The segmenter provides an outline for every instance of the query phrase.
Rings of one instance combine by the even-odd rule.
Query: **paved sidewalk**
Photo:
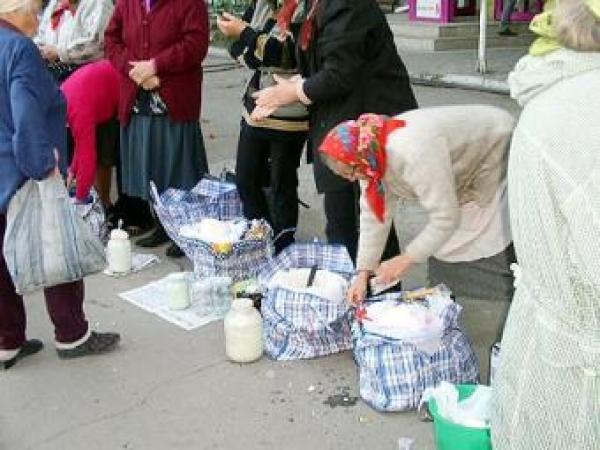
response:
[[[488,73],[482,76],[478,73],[477,66],[478,59],[476,50],[418,53],[411,53],[401,52],[401,56],[405,63],[414,84],[448,87],[456,87],[503,94],[508,95],[507,76],[521,57],[526,54],[527,49],[488,49],[487,58]]]
[[[216,322],[193,332],[187,332],[120,299],[118,293],[141,286],[174,271],[189,269],[189,261],[164,259],[165,248],[155,250],[163,259],[161,264],[129,277],[114,280],[99,274],[86,280],[87,297],[85,306],[94,329],[120,331],[123,338],[120,349],[111,355],[68,361],[58,360],[52,344],[52,331],[40,293],[26,298],[29,336],[43,339],[46,344],[44,351],[19,363],[0,377],[0,450],[164,450],[168,449],[277,450],[356,450],[361,449],[396,450],[398,437],[416,438],[415,450],[435,450],[432,424],[419,422],[415,413],[379,414],[359,400],[354,406],[332,407],[326,403],[330,397],[345,391],[354,397],[358,395],[357,370],[350,352],[316,360],[279,363],[264,358],[255,364],[241,365],[228,362],[224,356],[223,322]],[[216,174],[224,167],[233,168],[240,120],[240,98],[245,73],[242,69],[225,70],[230,60],[210,57],[204,81],[202,126],[211,170]],[[484,375],[487,371],[487,354],[505,305],[483,300],[467,303],[463,320],[481,360]],[[303,162],[299,170],[300,197],[312,207],[300,211],[299,239],[323,238],[324,220],[320,197],[315,190],[311,167]],[[517,114],[519,109],[508,97],[472,91],[418,87],[414,90],[421,105],[480,103],[494,104]],[[424,225],[424,213],[408,203],[399,210],[398,223],[402,241],[406,242]],[[422,285],[425,273],[422,267],[412,275],[410,285]]]

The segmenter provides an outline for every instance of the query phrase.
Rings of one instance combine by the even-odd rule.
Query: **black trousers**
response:
[[[328,242],[332,243],[345,245],[353,261],[356,261],[359,233],[359,220],[360,210],[359,206],[360,192],[358,184],[354,183],[343,189],[324,193],[324,206],[327,223],[326,224],[326,234]],[[400,248],[395,229],[393,224],[382,256],[382,260],[388,259],[400,254]]]
[[[236,183],[243,205],[244,216],[248,219],[265,219],[271,224],[276,235],[287,229],[296,229],[298,221],[298,179],[297,172],[305,141],[305,135],[301,133],[290,133],[289,138],[278,138],[266,132],[262,133],[242,122],[236,160]],[[294,241],[294,232],[287,232],[276,241],[275,250],[279,251]],[[270,186],[270,202],[265,192],[265,186]]]

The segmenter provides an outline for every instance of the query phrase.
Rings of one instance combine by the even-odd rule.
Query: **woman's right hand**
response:
[[[358,307],[364,300],[366,298],[369,275],[369,271],[360,271],[356,279],[352,285],[349,289],[347,293],[347,299],[348,303],[354,307]]]

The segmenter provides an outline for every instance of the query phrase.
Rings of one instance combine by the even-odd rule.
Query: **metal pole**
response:
[[[486,51],[486,43],[487,21],[487,0],[481,0],[480,9],[480,23],[479,38],[478,61],[478,69],[479,73],[483,75],[487,72]]]

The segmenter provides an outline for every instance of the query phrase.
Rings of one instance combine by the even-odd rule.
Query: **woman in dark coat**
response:
[[[356,182],[351,182],[333,173],[322,161],[316,151],[327,133],[337,124],[367,112],[389,115],[395,115],[417,107],[417,103],[411,88],[407,72],[394,44],[393,36],[384,15],[374,0],[304,0],[306,16],[298,41],[297,55],[302,77],[295,80],[279,80],[278,85],[257,93],[257,105],[253,117],[257,120],[268,115],[273,109],[297,100],[309,105],[310,115],[309,148],[312,152],[317,190],[324,195],[324,205],[327,222],[326,233],[329,242],[344,244],[355,259],[358,239],[358,206],[359,190]],[[391,256],[400,252],[393,228],[383,257]]]
[[[256,122],[249,118],[256,104],[252,94],[264,86],[272,85],[274,73],[289,78],[298,74],[295,58],[295,44],[292,32],[280,29],[278,24],[290,11],[282,10],[277,0],[255,0],[250,4],[241,20],[226,13],[216,22],[224,36],[236,38],[230,49],[230,55],[254,71],[246,87],[242,102],[242,121],[236,161],[236,184],[243,203],[244,214],[247,219],[265,219],[270,222],[276,235],[281,235],[276,239],[275,246],[277,253],[294,241],[294,233],[298,223],[298,177],[297,173],[305,143],[308,126],[308,109],[300,102],[277,110],[266,120]],[[270,206],[264,191],[265,168],[268,173],[271,198]],[[299,24],[292,19],[293,29],[299,29]]]
[[[208,170],[204,145],[199,123],[201,106],[202,62],[208,51],[209,31],[207,8],[203,0],[120,0],[105,34],[106,55],[121,74],[121,96],[120,101],[122,189],[126,195],[149,200],[149,182],[154,181],[160,193],[168,188],[191,189]],[[141,246],[155,247],[169,240],[160,224],[152,235],[136,243]],[[181,250],[173,243],[166,253],[170,256],[182,256]]]

